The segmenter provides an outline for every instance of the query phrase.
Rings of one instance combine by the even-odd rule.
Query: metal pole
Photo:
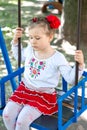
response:
[[[21,38],[18,38],[18,68],[21,68]],[[18,27],[21,27],[21,0],[18,0]],[[18,77],[19,82],[20,84],[21,79],[21,75],[20,73]]]
[[[80,41],[80,37],[81,23],[81,10],[82,0],[78,0],[78,4],[77,17],[77,42],[76,49],[79,50]],[[76,71],[75,75],[76,73],[75,78],[75,85],[79,84],[78,83],[78,62],[76,62]]]
[[[21,65],[21,38],[18,38],[18,66],[20,69]],[[18,27],[21,27],[21,0],[18,0]]]
[[[83,1],[79,0],[78,0],[78,4],[77,17],[77,43],[76,47],[78,47],[75,49],[79,50],[80,40],[80,34],[81,30],[80,32],[81,26],[81,5],[82,3],[81,2]],[[76,122],[77,120],[77,113],[78,99],[78,92],[76,88],[75,90],[75,96],[74,101],[75,99],[74,106],[74,111],[75,117],[74,121]],[[79,65],[77,61],[76,63],[76,67],[75,80],[75,85],[79,84],[78,83],[78,65]]]

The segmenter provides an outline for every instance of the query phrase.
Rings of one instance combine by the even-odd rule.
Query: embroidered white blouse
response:
[[[68,83],[73,84],[74,84],[75,80],[75,66],[72,68],[68,63],[63,54],[58,51],[57,51],[50,57],[46,59],[37,59],[34,54],[33,49],[29,44],[26,48],[22,48],[21,51],[21,57],[22,61],[25,61],[25,66],[24,77],[23,81],[26,85],[26,86],[30,88],[35,87],[37,89],[43,88],[43,90],[47,88],[53,88],[53,89],[58,85],[59,81],[60,73]],[[18,57],[18,45],[16,45],[12,44],[12,49],[14,56],[16,59],[17,61]],[[83,72],[83,70],[79,70],[79,78],[80,78]]]

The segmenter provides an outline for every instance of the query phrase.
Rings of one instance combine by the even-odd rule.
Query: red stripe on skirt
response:
[[[24,83],[22,81],[19,86],[14,92],[9,99],[10,100],[11,100],[20,104],[23,104],[32,106],[36,108],[40,111],[45,115],[50,115],[58,111],[57,98],[56,92],[55,92],[51,94],[43,92],[41,92],[33,90],[28,89],[25,85],[24,87]]]

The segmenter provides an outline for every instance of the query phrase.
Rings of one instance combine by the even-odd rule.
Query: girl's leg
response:
[[[3,112],[3,120],[5,125],[7,129],[8,130],[15,130],[15,126],[17,117],[19,113],[22,108],[22,106],[14,102],[10,101],[11,102],[8,102]]]
[[[16,129],[14,130],[29,130],[29,127],[32,122],[36,119],[41,116],[41,112],[40,112],[36,109],[33,107],[27,105],[25,106],[24,106],[19,115],[17,121],[16,125]]]

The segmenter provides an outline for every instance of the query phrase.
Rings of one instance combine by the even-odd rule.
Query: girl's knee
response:
[[[28,130],[29,129],[30,121],[25,119],[26,118],[20,118],[22,119],[18,118],[16,124],[16,130]]]
[[[6,107],[3,111],[3,112],[2,116],[4,121],[8,121],[11,120],[10,117],[10,113],[7,109]]]
[[[17,120],[16,125],[16,130],[20,130],[24,129],[22,130],[26,129],[26,126],[28,130],[28,127],[25,121],[23,120]]]

